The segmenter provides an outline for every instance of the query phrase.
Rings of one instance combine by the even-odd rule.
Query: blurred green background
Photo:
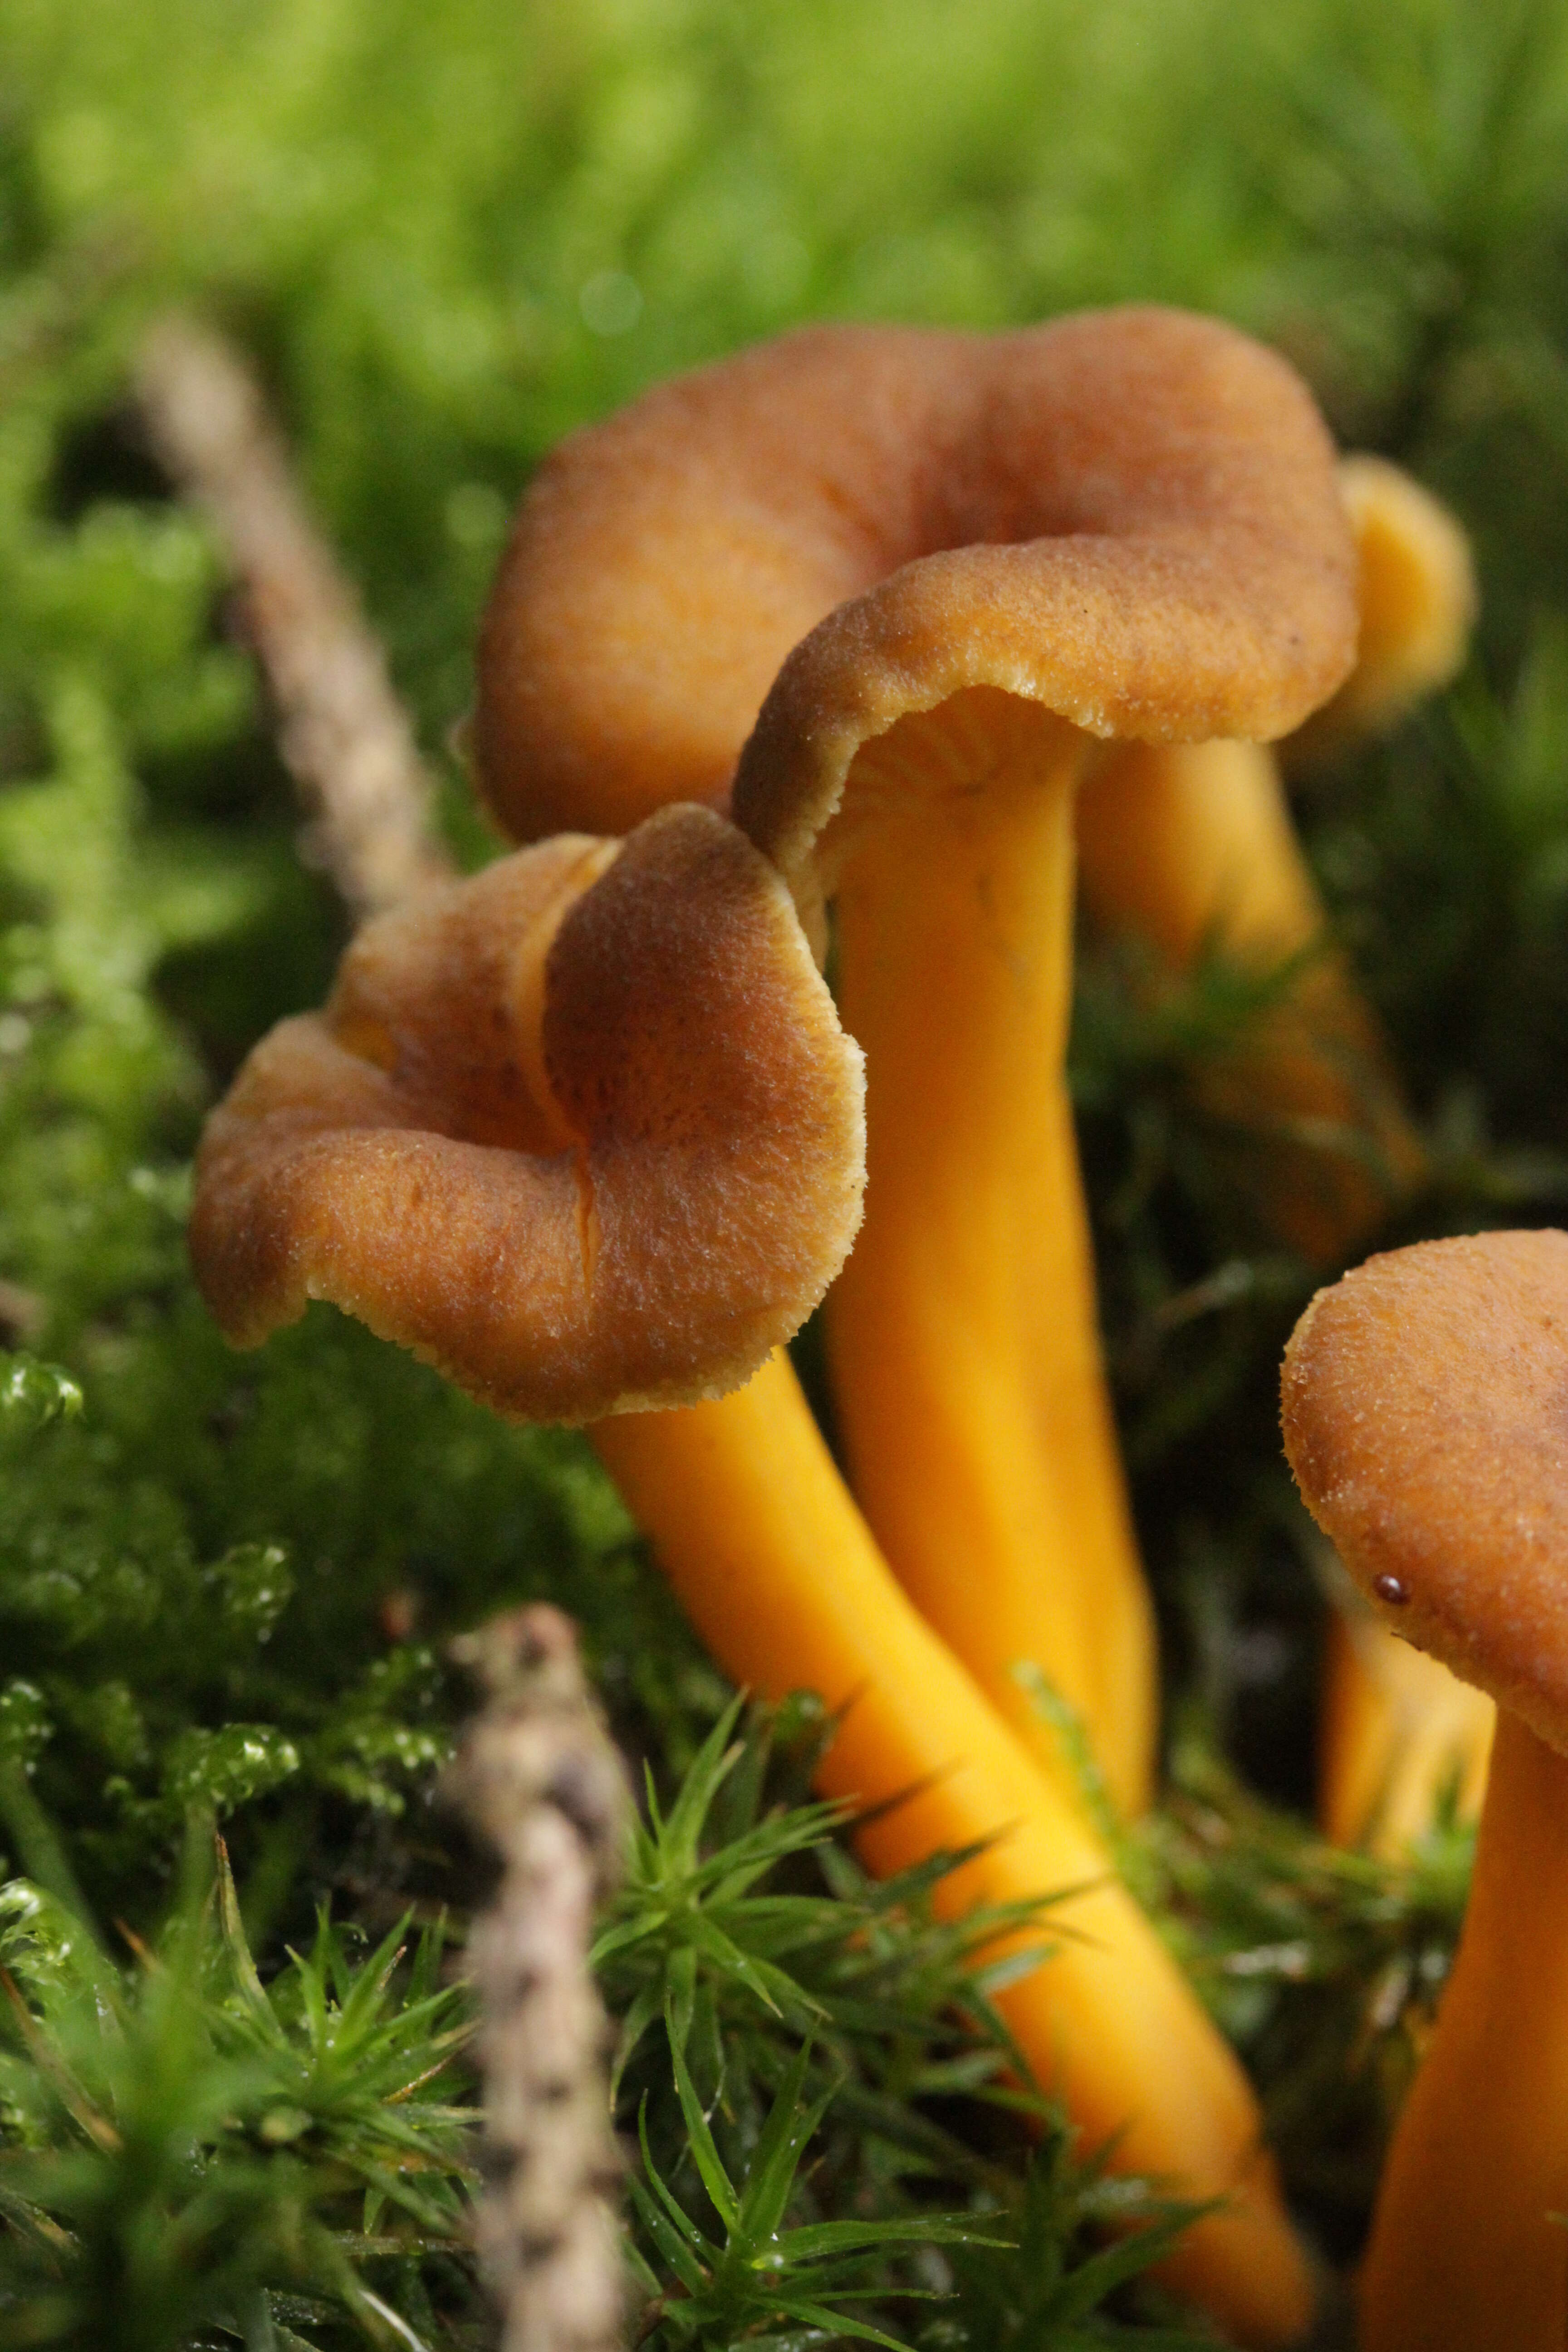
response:
[[[651,1576],[616,1501],[574,1438],[501,1427],[323,1309],[254,1359],[232,1357],[211,1330],[184,1266],[184,1171],[204,1108],[268,1022],[321,998],[345,931],[341,910],[295,854],[299,820],[212,541],[151,458],[129,390],[141,336],[173,304],[225,330],[260,374],[317,512],[386,646],[465,856],[486,850],[446,740],[468,704],[475,621],[517,492],[552,440],[664,374],[809,318],[884,318],[991,327],[1131,297],[1215,310],[1280,347],[1306,373],[1342,441],[1394,455],[1449,499],[1475,538],[1484,596],[1476,658],[1445,706],[1314,781],[1300,812],[1336,923],[1388,1021],[1437,1170],[1405,1233],[1561,1215],[1568,1113],[1568,15],[1563,0],[8,0],[0,18],[0,1340],[13,1349],[0,1417],[0,1848],[63,1900],[144,1928],[172,1902],[192,1808],[226,1822],[258,1948],[305,1920],[320,1890],[373,1920],[447,1878],[424,1799],[459,1704],[436,1637],[521,1593],[551,1592],[577,1614],[620,1732],[666,1781],[684,1769],[723,1695]],[[1085,945],[1075,1061],[1114,1375],[1170,1645],[1173,1718],[1211,1776],[1237,1761],[1275,1799],[1308,1801],[1320,1596],[1275,1434],[1273,1363],[1313,1276],[1263,1244],[1242,1178],[1194,1102],[1192,1074],[1247,1015],[1198,980],[1151,1014],[1110,943]],[[1346,2052],[1396,2029],[1454,1916],[1463,1844],[1429,1855],[1432,1875],[1335,1874],[1233,1790],[1242,1864],[1219,1889],[1196,1868],[1161,1881],[1192,1952],[1299,1947],[1309,1959],[1214,1991],[1293,2134],[1293,2179],[1337,2243],[1360,2226],[1387,2084],[1349,2086]]]

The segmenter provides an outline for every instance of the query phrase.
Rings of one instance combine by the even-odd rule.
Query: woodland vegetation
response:
[[[505,1425],[324,1306],[254,1355],[230,1351],[198,1300],[184,1251],[189,1162],[204,1113],[267,1025],[322,998],[348,919],[299,848],[300,816],[215,537],[153,456],[133,387],[147,331],[173,308],[220,330],[258,374],[321,525],[384,646],[465,865],[495,853],[447,740],[468,702],[474,625],[514,499],[553,440],[664,374],[809,318],[1004,325],[1135,296],[1213,310],[1279,347],[1306,374],[1343,444],[1394,457],[1447,499],[1474,541],[1483,606],[1469,667],[1436,706],[1303,783],[1297,812],[1336,929],[1387,1026],[1431,1156],[1432,1181],[1386,1240],[1563,1219],[1568,1188],[1568,16],[1559,0],[1279,0],[1267,13],[1196,0],[8,0],[0,23],[0,2345],[134,2352],[480,2347],[495,2339],[465,2227],[477,2148],[470,2000],[452,1965],[481,1875],[431,1792],[472,1696],[446,1643],[504,1605],[548,1598],[573,1615],[613,1730],[649,1791],[631,1870],[605,1925],[640,2339],[663,2352],[889,2338],[931,2352],[1034,2352],[1211,2340],[1140,2275],[1184,2216],[1121,2183],[1012,2084],[979,1942],[931,1916],[929,1872],[873,1885],[810,1790],[812,1707],[745,1715],[683,1624],[605,1476],[575,1434]],[[1201,1074],[1267,1012],[1272,987],[1214,957],[1152,1004],[1127,942],[1083,940],[1072,1067],[1120,1423],[1165,1644],[1168,1797],[1118,1852],[1259,2084],[1296,2210],[1329,2262],[1347,2265],[1462,1910],[1470,1835],[1448,1818],[1398,1863],[1326,1846],[1310,1828],[1323,1557],[1279,1454],[1277,1363],[1318,1273],[1262,1237],[1246,1149],[1205,1107]]]

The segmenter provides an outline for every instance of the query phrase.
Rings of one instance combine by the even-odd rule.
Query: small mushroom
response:
[[[1357,454],[1342,460],[1339,478],[1357,544],[1360,625],[1356,666],[1337,693],[1282,748],[1292,767],[1346,740],[1381,733],[1398,724],[1419,701],[1451,682],[1464,662],[1479,604],[1469,543],[1458,521],[1432,494],[1402,469],[1371,454]]]
[[[844,1257],[859,1220],[863,1128],[859,1054],[845,1037],[776,875],[725,821],[702,808],[670,808],[623,842],[564,835],[374,919],[353,942],[325,1011],[282,1023],[254,1051],[205,1132],[190,1238],[202,1290],[227,1334],[246,1346],[327,1297],[432,1362],[482,1402],[516,1416],[571,1422],[712,1395],[742,1382],[812,1308]]]
[[[1332,1265],[1375,1228],[1425,1174],[1424,1152],[1394,1079],[1378,1026],[1341,956],[1327,946],[1327,916],[1293,829],[1275,753],[1259,742],[1128,746],[1089,779],[1079,800],[1079,828],[1084,902],[1101,928],[1143,940],[1168,971],[1185,971],[1209,948],[1261,974],[1297,964],[1284,995],[1237,1056],[1206,1073],[1203,1098],[1214,1112],[1266,1139],[1256,1160],[1258,1198],[1273,1232],[1319,1265]],[[1359,456],[1341,461],[1339,484],[1356,538],[1360,629],[1356,666],[1337,693],[1284,747],[1313,749],[1394,724],[1420,698],[1450,679],[1463,657],[1475,609],[1475,583],[1463,532],[1430,494],[1385,460]]]
[[[485,791],[504,824],[522,834],[560,818],[614,824],[668,793],[721,798],[788,878],[809,930],[837,898],[840,1008],[869,1057],[869,1217],[827,1313],[837,1408],[857,1493],[900,1579],[1051,1770],[1061,1759],[1016,1669],[1037,1665],[1084,1718],[1119,1802],[1136,1811],[1150,1790],[1155,1716],[1152,1636],[1100,1360],[1092,1265],[1062,1067],[1070,981],[1073,793],[1110,738],[1263,738],[1289,730],[1341,682],[1352,659],[1352,549],[1326,436],[1304,390],[1283,363],[1227,328],[1166,310],[1127,309],[992,339],[893,329],[814,330],[680,380],[560,448],[525,501],[485,625],[475,740]]]
[[[1307,1504],[1383,1622],[1497,1700],[1499,1717],[1467,1920],[1431,2042],[1394,2136],[1361,2279],[1362,2352],[1558,2352],[1568,2335],[1568,2263],[1561,2218],[1568,2208],[1568,1234],[1544,1230],[1437,1241],[1374,1258],[1313,1299],[1287,1349],[1282,1389],[1286,1449]]]

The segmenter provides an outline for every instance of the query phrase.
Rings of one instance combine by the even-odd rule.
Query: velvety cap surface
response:
[[[654,817],[622,845],[572,835],[512,856],[369,924],[353,945],[324,1013],[285,1022],[257,1047],[206,1129],[198,1160],[191,1247],[204,1293],[231,1338],[253,1345],[317,1297],[331,1300],[426,1358],[485,1402],[521,1418],[573,1421],[718,1393],[739,1383],[805,1318],[843,1261],[859,1220],[864,1150],[861,1057],[843,1034],[779,878],[731,826],[708,810],[679,806]]]
[[[485,621],[475,740],[484,789],[504,824],[523,836],[566,820],[614,830],[671,796],[721,800],[752,723],[735,807],[753,839],[785,860],[821,826],[858,741],[968,686],[996,686],[1032,698],[1100,736],[1271,739],[1298,724],[1346,675],[1354,652],[1353,551],[1327,435],[1304,388],[1286,363],[1228,327],[1175,311],[1130,307],[996,336],[854,326],[807,330],[668,384],[557,450],[526,499]]]
[[[1313,1299],[1287,1348],[1282,1384],[1285,1448],[1308,1506],[1384,1622],[1518,1714],[1549,1744],[1568,1751],[1568,1234],[1550,1229],[1436,1241],[1374,1257]]]

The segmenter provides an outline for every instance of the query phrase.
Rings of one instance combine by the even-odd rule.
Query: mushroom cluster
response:
[[[870,1060],[870,1217],[826,1311],[838,1418],[857,1495],[898,1577],[1052,1774],[1062,1759],[1018,1662],[1039,1667],[1088,1728],[1112,1794],[1129,1814],[1148,1801],[1155,1734],[1153,1641],[1100,1361],[1092,1269],[1064,1082],[1075,859],[1090,911],[1180,972],[1207,943],[1256,968],[1299,967],[1267,1031],[1208,1082],[1213,1105],[1263,1132],[1260,1191],[1281,1239],[1336,1264],[1421,1177],[1421,1153],[1370,1013],[1324,941],[1326,917],[1290,825],[1268,740],[1384,726],[1458,666],[1475,601],[1465,541],[1435,500],[1380,460],[1333,462],[1315,411],[1282,363],[1214,322],[1132,308],[994,338],[868,328],[812,330],[673,382],[557,449],[523,500],[484,621],[473,739],[479,782],[503,827],[527,840],[562,822],[621,826],[673,797],[723,804],[782,865],[814,937],[835,901],[839,1003]],[[1384,1822],[1424,1820],[1448,1755],[1390,1645],[1364,1627],[1332,1643],[1325,1721],[1323,1818],[1343,1833],[1370,1785]],[[1473,1766],[1488,1727],[1464,1720]]]
[[[1151,874],[1175,873],[1171,961],[1223,919],[1242,946],[1290,956],[1321,928],[1263,746],[1351,698],[1369,576],[1327,433],[1291,370],[1236,331],[1173,311],[1129,308],[996,338],[851,328],[806,331],[666,385],[556,452],[525,499],[484,625],[473,744],[486,799],[523,850],[365,926],[321,1014],[285,1024],[258,1047],[203,1142],[192,1240],[202,1286],[231,1338],[250,1345],[315,1297],[333,1299],[502,1412],[584,1423],[701,1633],[730,1674],[765,1696],[814,1687],[837,1717],[820,1785],[861,1811],[860,1846],[879,1871],[963,1849],[939,1895],[952,1911],[1068,1890],[1061,1947],[999,1997],[1024,2057],[1115,2165],[1217,2204],[1184,2232],[1163,2273],[1243,2344],[1288,2344],[1308,2325],[1313,2294],[1241,2069],[1115,1872],[1037,1696],[1042,1676],[1083,1723],[1117,1803],[1134,1814],[1151,1795],[1156,1723],[1154,1643],[1100,1358],[1090,1252],[1065,1079],[1076,840],[1107,920],[1134,920]],[[1338,1121],[1397,1188],[1416,1164],[1369,1022],[1339,967],[1322,965],[1264,1060],[1275,1109]],[[782,1348],[843,1266],[827,1301],[827,1342],[849,1479],[834,1464]],[[1365,1223],[1371,1196],[1340,1173],[1321,1199],[1284,1185],[1279,1226]],[[1395,617],[1385,667],[1426,676]],[[1178,855],[1171,810],[1182,803],[1207,846]],[[837,1009],[817,972],[832,928]]]
[[[784,872],[812,934],[836,905],[838,1001],[868,1060],[870,1215],[827,1314],[837,1412],[856,1494],[899,1580],[1052,1774],[1063,1769],[1057,1742],[1013,1670],[1032,1660],[1081,1717],[1118,1802],[1138,1811],[1150,1790],[1155,1725],[1153,1639],[1099,1356],[1092,1267],[1065,1081],[1076,793],[1117,741],[1270,738],[1295,728],[1349,676],[1355,654],[1354,553],[1326,433],[1300,383],[1279,360],[1214,321],[1133,308],[992,338],[900,330],[814,329],[673,383],[559,448],[528,493],[501,569],[482,637],[474,739],[481,786],[503,825],[523,839],[558,822],[616,824],[669,797],[720,801]]]

